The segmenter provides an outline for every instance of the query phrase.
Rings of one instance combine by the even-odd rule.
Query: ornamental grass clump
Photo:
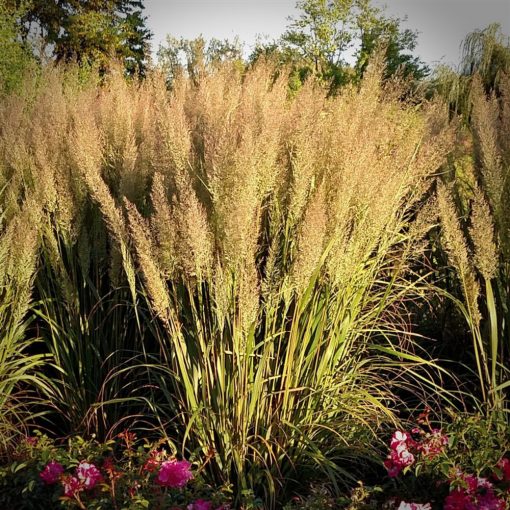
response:
[[[231,65],[216,66],[195,81],[180,76],[169,91],[156,73],[140,84],[113,73],[102,84],[53,68],[24,95],[7,99],[0,111],[0,180],[6,233],[25,215],[32,214],[33,246],[41,265],[32,272],[39,330],[51,357],[49,399],[58,413],[53,420],[75,430],[111,437],[127,418],[161,428],[187,452],[193,452],[204,461],[204,474],[217,484],[234,484],[239,494],[257,491],[271,508],[293,481],[321,471],[336,488],[354,478],[352,458],[376,438],[380,424],[394,420],[395,387],[418,393],[429,383],[434,364],[417,356],[407,325],[406,302],[420,295],[424,278],[412,270],[420,255],[428,223],[419,212],[434,175],[451,148],[452,138],[444,105],[425,101],[418,107],[406,104],[397,84],[383,85],[381,63],[375,59],[359,87],[347,87],[333,97],[311,79],[295,94],[289,96],[285,72],[276,77],[271,67],[261,62],[244,72]]]
[[[510,134],[510,78],[503,73],[499,79],[499,98],[493,92],[487,94],[478,75],[473,77],[470,89],[472,108],[469,137],[472,141],[468,146],[467,168],[451,165],[437,191],[437,201],[441,227],[442,244],[460,287],[461,297],[457,293],[454,299],[466,319],[473,341],[473,354],[480,391],[480,401],[486,412],[496,412],[508,417],[508,390],[510,386],[510,373],[508,369],[510,333],[508,327],[510,294],[508,284],[510,280],[510,207],[510,148],[508,141]]]
[[[280,485],[308,465],[324,471],[333,481],[351,476],[342,469],[341,459],[347,455],[342,445],[357,444],[356,430],[377,428],[379,421],[392,417],[383,399],[392,397],[380,374],[397,366],[400,327],[397,318],[402,304],[415,290],[408,271],[418,240],[408,225],[430,183],[429,177],[441,163],[451,144],[444,111],[433,103],[418,112],[383,94],[377,63],[359,90],[352,88],[329,100],[319,86],[310,81],[292,100],[286,98],[285,81],[272,81],[262,66],[243,77],[228,67],[212,73],[196,86],[177,84],[169,102],[183,102],[177,121],[184,139],[186,164],[182,164],[183,152],[171,140],[166,157],[175,170],[173,176],[154,176],[152,213],[144,211],[126,200],[127,219],[142,282],[155,315],[159,318],[161,347],[168,362],[168,376],[160,381],[169,406],[176,405],[177,415],[186,429],[185,443],[206,455],[212,449],[211,473],[218,481],[233,480],[241,490],[262,486],[271,505]],[[164,228],[177,234],[187,227],[186,239],[195,239],[200,232],[202,252],[177,241],[173,253],[162,242]],[[180,181],[188,182],[185,195]]]

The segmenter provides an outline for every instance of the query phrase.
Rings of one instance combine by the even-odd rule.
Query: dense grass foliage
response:
[[[462,304],[458,303],[468,323],[472,336],[477,372],[483,401],[491,408],[508,413],[508,379],[509,339],[508,324],[510,240],[509,236],[510,200],[510,147],[508,143],[510,136],[510,78],[503,73],[499,82],[499,98],[494,94],[487,96],[484,91],[481,78],[475,75],[471,88],[471,140],[464,132],[463,137],[467,144],[459,145],[457,156],[444,176],[445,183],[438,188],[438,208],[442,226],[443,246],[460,284]]]
[[[504,409],[504,375],[506,312],[508,259],[502,249],[500,263],[493,262],[504,241],[488,236],[494,224],[506,236],[504,199],[494,203],[490,177],[497,174],[508,187],[508,150],[504,136],[490,152],[499,121],[508,128],[506,99],[501,101],[501,120],[496,121],[498,102],[475,90],[475,138],[481,174],[472,198],[469,246],[457,222],[451,186],[439,184],[435,198],[436,176],[454,147],[454,124],[449,124],[447,107],[439,101],[406,100],[402,83],[382,81],[383,65],[375,59],[358,87],[346,87],[333,96],[311,79],[297,92],[289,93],[287,75],[261,62],[246,72],[227,64],[204,70],[198,78],[178,77],[169,92],[157,72],[142,81],[126,80],[119,71],[101,78],[71,69],[47,68],[0,102],[0,329],[0,438],[5,446],[27,420],[22,403],[29,401],[33,419],[57,436],[76,432],[110,438],[127,426],[162,431],[171,443],[200,460],[207,480],[234,488],[236,497],[256,491],[270,508],[286,497],[285,490],[320,473],[336,488],[356,481],[356,471],[377,451],[378,432],[398,419],[394,411],[420,405],[421,400],[454,399],[440,387],[441,369],[424,353],[410,323],[410,311],[422,298],[431,276],[421,263],[430,232],[441,215],[444,246],[460,279],[464,298],[457,299],[472,328],[482,398],[494,408]],[[483,283],[492,329],[487,342],[476,310],[479,284]],[[490,285],[497,273],[502,278],[496,299]]]

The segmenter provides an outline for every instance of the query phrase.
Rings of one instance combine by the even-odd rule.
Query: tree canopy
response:
[[[473,79],[477,77],[485,93],[500,95],[500,80],[505,75],[510,75],[510,38],[502,33],[500,24],[494,23],[481,30],[476,30],[467,35],[462,44],[462,59],[457,69],[446,66],[440,66],[435,70],[432,82],[433,88],[446,98],[449,103],[452,114],[461,114],[466,122],[470,120],[472,105],[471,91]]]
[[[143,73],[146,65],[148,44],[151,34],[145,25],[146,19],[143,14],[143,0],[60,0],[56,3],[45,0],[30,0],[20,20],[20,31],[24,41],[35,35],[41,36],[50,51],[58,61],[88,63],[104,67],[112,57],[123,61],[128,73]],[[11,9],[20,7],[21,0],[6,0]]]
[[[203,70],[204,66],[213,65],[224,61],[243,62],[243,47],[238,37],[233,40],[212,38],[208,41],[201,36],[194,39],[178,38],[168,35],[165,44],[160,45],[158,52],[158,59],[161,66],[167,77],[169,84],[180,73],[185,72],[194,80],[198,79],[200,74]]]
[[[0,92],[8,92],[18,86],[21,82],[25,70],[33,61],[33,59],[29,45],[20,39],[17,22],[23,11],[8,9],[0,3]]]
[[[418,57],[412,56],[417,44],[417,34],[409,29],[402,30],[400,26],[401,20],[394,18],[385,19],[381,18],[371,27],[364,30],[361,36],[361,45],[357,56],[356,67],[356,73],[360,78],[363,74],[373,53],[379,48],[384,52],[386,63],[386,76],[388,77],[400,72],[405,77],[410,77],[417,80],[423,79],[429,72],[428,68]]]
[[[408,29],[401,30],[401,20],[397,18],[387,18],[383,10],[373,5],[370,0],[299,0],[297,6],[300,10],[298,16],[291,19],[289,27],[281,39],[281,43],[286,52],[299,57],[302,75],[313,74],[324,80],[330,81],[333,88],[353,80],[358,81],[363,74],[370,57],[379,49],[385,50],[387,77],[399,71],[405,75],[420,79],[426,75],[428,71],[425,65],[416,57],[412,56],[417,40],[416,33]]]

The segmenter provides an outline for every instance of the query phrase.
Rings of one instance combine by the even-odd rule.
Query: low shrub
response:
[[[80,437],[71,438],[67,444],[60,446],[46,436],[41,434],[26,438],[18,444],[13,463],[0,469],[0,507],[12,510],[27,510],[45,508],[74,508],[99,510],[140,509],[225,510],[229,508],[227,490],[216,490],[204,483],[200,475],[202,466],[197,466],[194,462],[178,458],[173,450],[165,440],[154,443],[136,441],[136,436],[130,432],[122,432],[116,439],[100,443],[94,439],[87,441]]]
[[[503,510],[510,508],[510,439],[503,429],[504,419],[493,416],[485,417],[474,414],[450,414],[448,422],[439,427],[430,419],[430,410],[426,410],[408,429],[394,431],[389,442],[389,452],[383,463],[387,473],[386,479],[382,477],[372,486],[359,482],[359,486],[353,489],[348,497],[338,498],[324,485],[312,487],[306,497],[296,497],[286,505],[285,510],[310,510],[329,509],[362,510]]]
[[[420,502],[428,494],[428,500],[423,504],[430,503],[430,508],[442,508],[446,510],[469,510],[473,509],[498,510],[506,510],[510,501],[510,474],[509,441],[508,434],[502,433],[505,421],[495,416],[484,417],[477,415],[460,415],[452,413],[451,418],[442,431],[431,423],[428,410],[421,414],[415,427],[408,431],[396,431],[393,435],[390,444],[390,452],[384,464],[390,477],[396,479],[395,483],[396,493],[406,497],[417,497]]]

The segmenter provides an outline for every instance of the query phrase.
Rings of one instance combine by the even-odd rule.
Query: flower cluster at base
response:
[[[494,486],[489,480],[471,475],[467,475],[459,472],[455,481],[459,486],[452,490],[446,498],[444,504],[444,510],[506,510],[507,508],[505,501],[497,497],[494,491]]]
[[[80,492],[86,490],[86,491],[94,489],[97,485],[103,481],[103,477],[98,468],[93,464],[84,461],[80,462],[75,471],[75,475],[65,475],[63,466],[59,463],[55,461],[50,461],[39,475],[41,479],[45,484],[50,485],[60,482],[63,488],[65,497],[74,498]]]
[[[411,432],[398,430],[393,433],[390,443],[390,451],[384,462],[389,478],[394,478],[408,468],[414,465],[416,469],[415,474],[428,472],[429,476],[436,469],[441,468],[434,474],[443,474],[443,479],[436,479],[436,487],[445,489],[442,498],[443,510],[510,510],[507,504],[510,499],[510,459],[504,456],[500,458],[496,465],[490,466],[491,471],[484,477],[466,473],[455,464],[451,464],[450,451],[447,447],[450,443],[449,438],[438,429],[431,427],[428,418],[428,410],[420,416],[418,423],[427,425],[428,431],[419,427],[413,428]],[[402,501],[396,510],[431,510],[431,503],[418,503]]]
[[[45,485],[59,485],[63,494],[62,501],[66,500],[81,508],[86,508],[84,499],[85,495],[97,496],[100,491],[109,491],[109,485],[113,487],[115,482],[127,474],[121,470],[117,469],[111,457],[106,457],[102,464],[103,475],[100,469],[95,464],[82,460],[72,474],[66,473],[63,465],[54,460],[47,463],[43,470],[39,472],[39,477]],[[148,458],[138,471],[139,480],[132,484],[128,492],[131,498],[135,498],[137,490],[141,488],[144,481],[154,488],[181,490],[194,478],[191,463],[185,460],[167,459],[165,451],[151,450]],[[225,504],[218,506],[206,499],[196,499],[185,506],[186,510],[228,510],[229,506]]]
[[[399,475],[402,470],[414,464],[417,459],[426,460],[432,460],[443,453],[449,441],[447,436],[439,429],[432,427],[429,417],[431,409],[427,406],[424,411],[418,416],[417,422],[420,426],[414,427],[411,432],[397,431],[393,434],[390,445],[391,450],[387,458],[384,463],[390,477],[395,477]]]
[[[390,477],[397,477],[403,469],[412,465],[419,456],[423,459],[432,459],[441,454],[448,443],[448,437],[442,434],[441,430],[432,428],[430,432],[426,432],[419,428],[414,428],[411,433],[419,437],[415,440],[410,433],[402,431],[396,431],[393,435],[390,444],[390,452],[384,464]]]

